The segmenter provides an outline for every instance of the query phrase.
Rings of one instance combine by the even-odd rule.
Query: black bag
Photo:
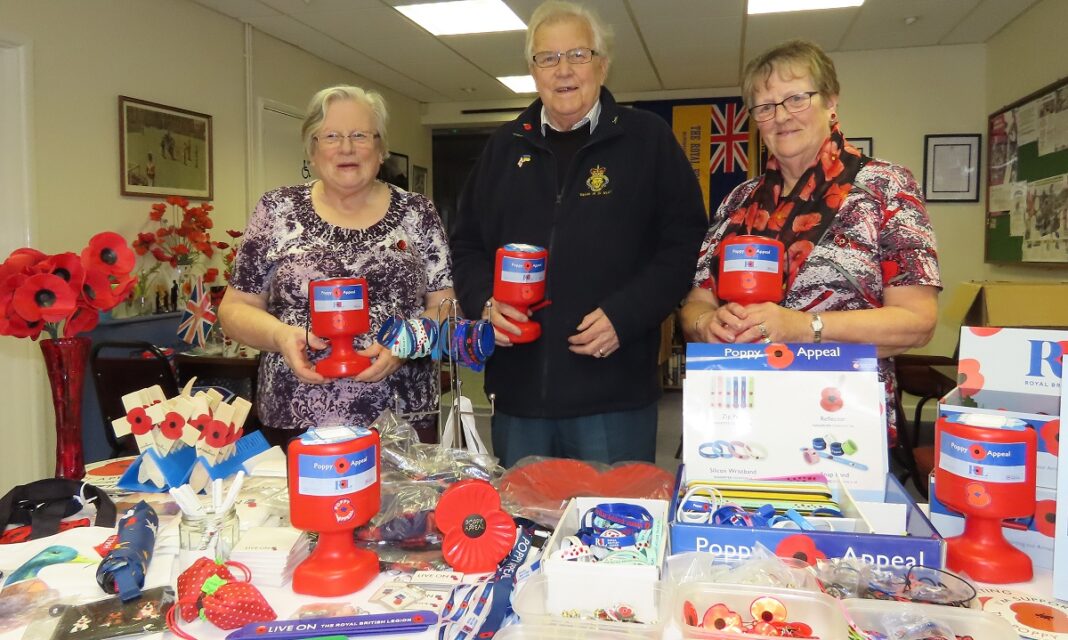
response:
[[[0,501],[0,536],[11,526],[29,526],[31,530],[27,540],[38,539],[56,534],[60,530],[60,521],[81,511],[84,504],[93,503],[96,508],[96,526],[114,527],[116,523],[116,510],[114,504],[103,490],[82,481],[56,478],[40,480],[13,488]]]

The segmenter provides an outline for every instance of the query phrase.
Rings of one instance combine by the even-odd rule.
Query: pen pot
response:
[[[189,558],[202,556],[220,562],[227,560],[240,535],[236,505],[224,513],[217,513],[210,509],[201,515],[182,512],[179,528],[179,541],[181,554]]]

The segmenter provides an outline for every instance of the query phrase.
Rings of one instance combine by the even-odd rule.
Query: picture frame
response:
[[[411,191],[425,195],[429,194],[428,193],[427,183],[428,179],[428,169],[417,165],[412,165],[411,182]]]
[[[873,138],[869,137],[847,137],[847,142],[857,148],[864,155],[868,157],[875,158],[873,149],[874,147]]]
[[[170,196],[179,196],[199,200],[211,200],[213,196],[213,159],[212,116],[188,110],[120,95],[118,99],[120,162],[120,191],[122,195],[158,198]]]
[[[923,182],[924,196],[927,202],[978,202],[981,158],[981,134],[927,134],[924,140],[924,175]]]
[[[405,190],[409,190],[410,179],[409,172],[409,160],[407,155],[391,151],[389,156],[382,164],[379,170],[378,179],[401,188]]]

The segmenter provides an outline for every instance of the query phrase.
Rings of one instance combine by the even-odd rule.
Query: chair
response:
[[[931,445],[919,445],[921,433],[923,407],[930,400],[938,400],[954,388],[955,382],[932,367],[957,365],[956,357],[903,354],[895,357],[895,372],[897,380],[897,391],[896,404],[898,416],[898,445],[894,453],[905,468],[905,472],[900,479],[903,483],[910,475],[917,490],[926,498],[928,492],[927,479],[934,465],[934,451]],[[908,419],[903,409],[902,398],[904,392],[919,398],[915,409],[910,432]]]
[[[104,435],[111,449],[112,456],[131,455],[138,453],[133,436],[116,437],[111,426],[112,421],[127,414],[121,400],[122,396],[137,390],[159,384],[165,396],[169,398],[179,394],[179,387],[172,364],[159,348],[149,342],[135,341],[106,341],[95,344],[90,355],[90,367],[103,423]],[[113,352],[105,355],[105,351]]]

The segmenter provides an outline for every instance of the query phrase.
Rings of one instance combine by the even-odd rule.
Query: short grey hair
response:
[[[804,40],[796,39],[787,41],[767,50],[750,60],[742,74],[741,86],[743,99],[747,107],[752,107],[755,94],[760,87],[768,82],[772,74],[776,73],[785,78],[788,72],[792,78],[807,73],[812,79],[815,87],[825,101],[839,95],[840,87],[834,63],[818,44]]]
[[[533,66],[534,44],[534,36],[540,27],[550,24],[568,20],[577,20],[585,23],[589,28],[593,36],[592,47],[599,57],[603,58],[606,69],[611,60],[611,50],[613,34],[611,28],[604,23],[591,9],[572,2],[557,0],[550,0],[541,4],[533,13],[528,23],[525,46],[526,60],[528,66]]]
[[[350,85],[338,85],[320,90],[310,100],[302,127],[302,136],[306,157],[310,159],[313,155],[315,142],[314,137],[320,130],[329,105],[339,100],[352,100],[368,106],[373,114],[376,131],[379,135],[378,146],[384,160],[389,157],[389,149],[387,131],[388,113],[384,98],[377,92]]]

